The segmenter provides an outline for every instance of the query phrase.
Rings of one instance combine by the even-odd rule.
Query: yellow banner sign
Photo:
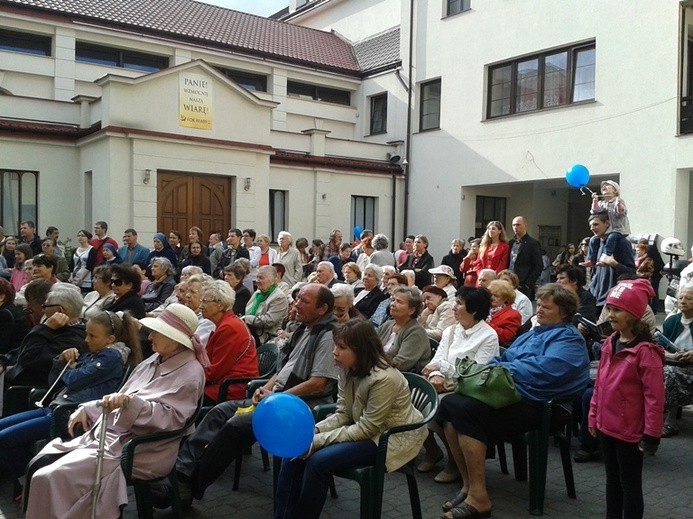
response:
[[[180,101],[179,112],[179,126],[193,128],[208,130],[212,130],[212,84],[209,78],[205,76],[183,72],[179,75],[180,81],[180,88],[179,97]]]

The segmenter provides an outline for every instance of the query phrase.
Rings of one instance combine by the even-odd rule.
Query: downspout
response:
[[[408,235],[408,218],[409,196],[409,179],[411,171],[410,151],[412,127],[412,96],[413,84],[412,80],[413,70],[413,65],[412,61],[413,57],[414,25],[414,4],[415,0],[410,0],[409,26],[408,73],[408,89],[407,112],[407,121],[405,153],[404,166],[404,177],[403,228],[403,236]]]

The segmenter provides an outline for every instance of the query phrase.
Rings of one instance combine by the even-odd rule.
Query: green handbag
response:
[[[496,365],[485,365],[479,364],[467,357],[456,359],[456,367],[453,379],[457,381],[456,393],[476,399],[495,409],[499,409],[521,401],[521,396],[517,391],[511,373],[505,367]]]

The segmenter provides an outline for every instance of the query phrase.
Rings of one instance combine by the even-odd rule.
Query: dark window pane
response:
[[[590,100],[595,98],[595,48],[579,49],[575,53],[575,61],[573,97],[572,101],[575,102],[586,100]]]
[[[546,56],[544,60],[544,84],[543,107],[551,107],[567,104],[568,100],[568,52],[563,52]]]
[[[267,77],[263,75],[221,68],[217,68],[220,72],[246,89],[252,91],[258,91],[267,92]]]
[[[496,68],[491,71],[491,78],[490,111],[489,116],[492,117],[510,114],[511,106],[512,68],[509,65]]]
[[[423,130],[438,128],[440,127],[440,114],[441,92],[441,80],[436,80],[421,85],[421,112],[420,129]]]
[[[350,92],[336,89],[311,85],[293,81],[287,81],[287,91],[288,95],[306,97],[319,101],[335,103],[345,105],[350,105]]]
[[[371,97],[370,135],[384,133],[387,131],[386,125],[387,123],[387,94]]]
[[[595,99],[595,47],[582,44],[578,47],[568,47],[559,51],[555,50],[511,61],[489,68],[487,117],[490,118],[548,108],[563,106],[574,102]]]
[[[51,56],[51,37],[11,31],[0,29],[0,50],[5,50],[47,56]]]
[[[33,171],[16,171],[0,170],[0,214],[2,218],[5,235],[18,235],[18,223],[23,220],[31,220],[37,223],[38,205],[37,189],[38,181],[38,173]]]
[[[286,223],[285,219],[286,215],[287,191],[277,190],[269,190],[269,219],[270,227],[269,231],[271,240],[276,240],[279,232],[286,229]]]
[[[352,196],[352,210],[351,227],[360,226],[364,229],[375,230],[375,221],[376,199],[375,197],[358,196]]]
[[[75,49],[77,61],[92,63],[107,66],[118,67],[149,72],[154,72],[168,67],[169,63],[168,57],[149,54],[95,45],[83,42],[77,42]]]
[[[538,82],[539,78],[538,63],[538,58],[517,63],[517,70],[516,112],[523,112],[537,109],[538,97]]]
[[[470,9],[470,0],[447,0],[447,15],[453,15],[466,10]]]

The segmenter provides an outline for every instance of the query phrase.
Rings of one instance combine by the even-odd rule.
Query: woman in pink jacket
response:
[[[607,518],[619,518],[637,519],[643,517],[642,472],[643,454],[654,455],[658,447],[663,423],[664,397],[663,365],[664,357],[663,348],[653,343],[648,327],[642,320],[650,297],[655,297],[650,282],[644,279],[623,281],[614,287],[607,297],[606,306],[609,321],[615,332],[606,341],[603,347],[589,413],[589,432],[594,436],[600,433],[606,476],[606,492]]]
[[[49,443],[29,464],[25,494],[28,519],[86,519],[91,517],[92,497],[91,493],[96,471],[96,452],[98,448],[103,406],[108,412],[103,470],[96,516],[100,519],[115,519],[119,517],[121,507],[128,503],[126,483],[120,468],[120,457],[123,445],[133,436],[180,429],[195,412],[204,387],[204,367],[210,363],[195,333],[199,320],[192,310],[180,304],[171,304],[156,318],[144,318],[139,321],[151,331],[149,337],[155,353],[137,367],[119,392],[104,396],[103,399],[82,404],[70,418],[68,429],[73,434],[78,423],[88,432],[67,442],[57,439]],[[167,475],[174,466],[180,441],[178,437],[139,447],[133,471],[134,478],[152,479]]]

